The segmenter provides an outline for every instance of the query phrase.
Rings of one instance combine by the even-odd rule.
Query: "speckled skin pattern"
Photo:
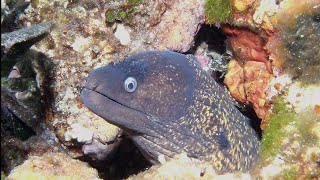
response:
[[[122,128],[132,139],[147,159],[153,163],[158,163],[158,156],[163,154],[165,158],[170,158],[177,154],[184,152],[190,157],[211,162],[219,173],[242,171],[247,171],[252,167],[258,156],[258,150],[260,143],[255,131],[250,127],[248,118],[241,114],[233,104],[229,96],[200,66],[192,55],[185,55],[168,51],[147,51],[131,56],[120,62],[97,69],[90,73],[85,86],[82,91],[81,96],[84,103],[89,109],[109,122]],[[133,77],[138,81],[137,89],[131,93],[125,92],[123,84],[127,77]]]

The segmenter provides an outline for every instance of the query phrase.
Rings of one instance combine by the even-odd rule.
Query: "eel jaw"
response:
[[[89,108],[93,112],[107,121],[112,124],[124,129],[129,129],[135,131],[139,133],[147,133],[143,130],[146,129],[146,122],[148,122],[148,117],[144,113],[122,104],[116,101],[101,93],[91,89],[87,87],[84,87],[81,92],[81,98],[85,106]]]

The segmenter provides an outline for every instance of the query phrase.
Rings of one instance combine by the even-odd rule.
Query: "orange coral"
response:
[[[265,115],[266,115],[269,108],[269,103],[267,99],[266,98],[267,94],[266,94],[265,90],[270,80],[271,76],[271,74],[269,73],[265,64],[261,62],[249,61],[248,60],[245,64],[244,69],[244,74],[245,82],[244,86],[246,93],[247,97],[247,101],[251,102],[256,113],[259,118],[264,119]]]
[[[320,114],[320,105],[315,105],[314,110],[317,114]]]
[[[244,103],[252,105],[258,117],[262,119],[266,117],[269,107],[269,102],[266,98],[267,95],[265,91],[270,80],[272,76],[272,67],[267,52],[264,47],[265,45],[265,40],[258,34],[247,29],[237,27],[225,26],[224,25],[223,29],[225,33],[226,33],[231,44],[231,47],[234,53],[234,60],[230,61],[228,67],[228,71],[225,77],[225,82],[232,96],[237,100]]]
[[[225,77],[224,81],[227,86],[228,87],[231,94],[235,99],[243,103],[247,103],[246,98],[244,90],[244,82],[243,69],[236,60],[231,60],[228,65],[228,72],[225,76]]]

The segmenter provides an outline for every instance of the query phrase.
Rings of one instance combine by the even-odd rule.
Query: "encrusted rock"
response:
[[[118,24],[117,27],[117,28],[114,34],[117,39],[119,40],[121,45],[125,45],[125,46],[129,44],[131,40],[130,37],[130,35],[127,29],[122,24]]]
[[[222,175],[217,175],[214,170],[213,166],[205,162],[201,162],[201,161],[190,158],[185,154],[179,154],[172,159],[168,161],[163,161],[162,165],[154,165],[149,169],[136,175],[131,176],[127,179],[130,180],[146,179],[144,180],[154,179],[158,180],[163,179],[195,179],[193,180],[200,179],[204,180],[215,179],[249,179],[252,177],[248,174],[242,173],[229,173]]]
[[[319,136],[320,128],[320,115],[318,115],[311,109],[306,109],[302,112],[296,113],[289,108],[283,101],[285,101],[279,97],[274,104],[273,111],[270,121],[263,134],[261,152],[261,159],[259,168],[254,168],[260,172],[260,177],[269,178],[291,178],[295,179],[304,178],[316,178],[320,176],[319,166],[318,162],[320,158],[320,153],[319,149],[320,141]]]
[[[174,51],[185,52],[191,48],[189,47],[193,44],[195,34],[197,33],[201,25],[204,21],[204,0],[182,0],[180,1],[176,1],[171,8],[164,13],[159,24],[154,28],[154,33],[156,37],[154,45],[157,49],[161,49],[165,50],[166,49]]]
[[[73,159],[66,155],[62,153],[48,153],[41,156],[32,156],[21,165],[12,170],[8,178],[9,180],[28,179],[53,179],[64,177],[64,178],[77,179],[100,179],[96,170],[90,167],[85,163],[78,160]]]
[[[50,31],[53,25],[53,21],[48,21],[50,22],[46,22],[35,25],[15,31],[9,33],[5,33],[1,35],[1,62],[2,60],[3,53],[8,53],[10,49],[14,46],[18,46],[15,48],[21,48],[20,51],[24,48],[25,49],[29,49],[32,45],[46,36]]]

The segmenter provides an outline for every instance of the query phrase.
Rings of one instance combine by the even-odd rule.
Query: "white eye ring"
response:
[[[125,91],[130,92],[130,93],[135,91],[137,87],[137,82],[135,78],[133,77],[128,77],[124,82],[124,87]]]

